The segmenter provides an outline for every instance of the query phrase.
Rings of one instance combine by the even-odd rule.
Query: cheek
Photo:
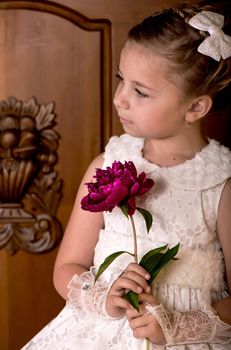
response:
[[[172,120],[171,116],[167,113],[163,113],[163,111],[157,110],[156,109],[153,113],[149,112],[149,114],[144,115],[145,117],[141,119],[140,126],[148,135],[151,134],[160,135],[163,133],[167,132],[172,129],[175,123],[176,122],[172,122]]]

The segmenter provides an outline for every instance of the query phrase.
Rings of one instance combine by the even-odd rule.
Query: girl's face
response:
[[[183,92],[174,83],[170,81],[170,69],[167,60],[154,54],[150,49],[134,42],[128,42],[122,50],[119,68],[118,77],[120,81],[114,97],[114,103],[125,132],[133,136],[140,137],[158,139],[173,137],[183,133],[188,128],[185,128],[185,115],[190,102],[183,98]]]

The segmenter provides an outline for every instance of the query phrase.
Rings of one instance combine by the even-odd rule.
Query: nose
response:
[[[125,90],[124,86],[121,86],[119,83],[119,86],[118,86],[114,96],[113,102],[116,108],[123,109],[129,109],[130,105],[128,95],[126,91]]]

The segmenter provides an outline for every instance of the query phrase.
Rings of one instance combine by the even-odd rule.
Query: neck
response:
[[[200,152],[207,144],[206,138],[201,135],[201,136],[197,138],[193,137],[183,137],[175,139],[176,138],[161,139],[157,140],[151,139],[146,139],[144,144],[143,155],[147,160],[160,166],[172,166],[180,164],[190,159],[194,158],[196,153]]]

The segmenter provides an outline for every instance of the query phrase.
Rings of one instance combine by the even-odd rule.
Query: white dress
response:
[[[133,161],[139,173],[145,171],[156,183],[150,192],[141,197],[137,204],[151,212],[153,217],[153,225],[148,235],[142,216],[137,212],[134,217],[138,238],[138,252],[140,259],[146,251],[167,243],[170,247],[180,242],[179,259],[170,262],[159,275],[153,286],[154,293],[163,305],[169,310],[185,311],[190,310],[209,310],[212,302],[228,296],[224,279],[224,261],[216,233],[216,220],[220,197],[227,179],[231,177],[231,152],[214,140],[209,140],[209,144],[192,159],[174,167],[161,167],[150,163],[142,157],[142,152],[144,140],[124,134],[119,137],[115,136],[111,138],[105,150],[105,157],[104,167],[111,166],[114,160],[125,161]],[[113,320],[90,315],[67,304],[58,316],[36,335],[22,350],[108,350],[145,350],[145,339],[138,340],[134,338],[125,317]],[[130,222],[117,207],[111,213],[104,212],[105,228],[100,231],[98,242],[95,249],[94,265],[98,268],[106,256],[116,251],[125,250],[132,252],[133,245]],[[194,344],[167,346],[150,345],[150,349],[181,350],[226,350],[231,349],[231,343],[227,345],[211,344]],[[131,255],[125,254],[116,259],[106,271],[105,276],[109,283],[116,278],[132,259]]]

